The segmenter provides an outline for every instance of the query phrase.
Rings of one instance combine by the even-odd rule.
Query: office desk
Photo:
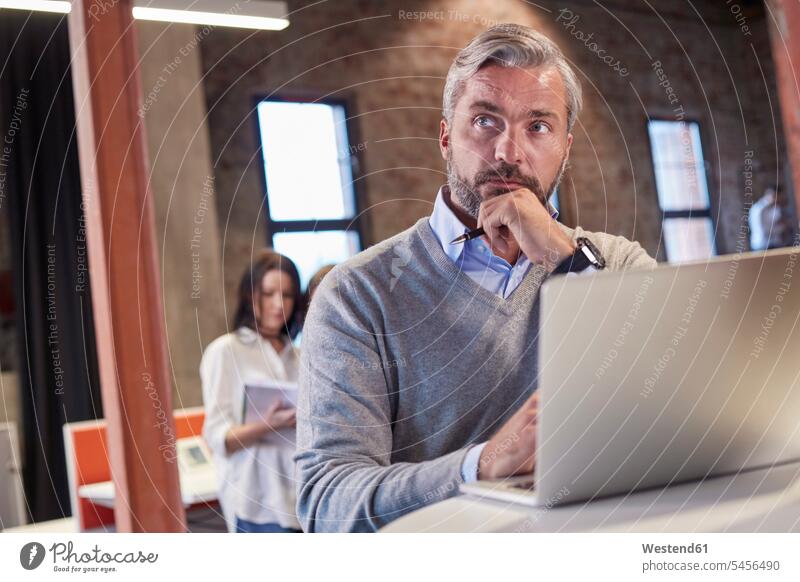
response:
[[[34,533],[38,534],[61,533],[79,533],[77,521],[74,517],[63,518],[27,524],[5,529],[0,533]]]
[[[792,463],[768,469],[747,471],[731,476],[720,477],[594,501],[550,508],[537,508],[461,495],[418,510],[393,522],[380,531],[385,532],[777,532],[800,531],[800,463]]]
[[[195,504],[206,503],[216,501],[218,496],[216,473],[212,471],[204,471],[180,476],[180,483],[182,500],[185,507],[189,507]],[[97,505],[110,508],[114,508],[115,491],[113,481],[107,481],[82,486],[78,488],[78,496],[88,500]]]

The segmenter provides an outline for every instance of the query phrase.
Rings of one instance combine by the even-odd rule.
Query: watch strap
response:
[[[587,237],[579,237],[576,241],[576,249],[574,253],[565,259],[553,270],[552,274],[561,274],[581,272],[590,267],[600,270],[605,268],[605,261],[596,246]]]

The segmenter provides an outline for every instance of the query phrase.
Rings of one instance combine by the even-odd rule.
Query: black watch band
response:
[[[604,269],[606,265],[603,257],[595,245],[587,237],[580,237],[576,239],[576,249],[573,255],[565,259],[553,270],[552,274],[564,274],[572,272],[580,272],[590,267],[600,270]]]

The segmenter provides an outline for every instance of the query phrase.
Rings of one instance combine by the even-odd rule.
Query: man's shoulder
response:
[[[630,240],[623,236],[601,232],[589,231],[579,226],[571,228],[561,224],[563,230],[574,240],[580,237],[588,238],[600,251],[606,261],[608,268],[612,270],[631,268],[651,268],[656,266],[656,262],[638,242]]]
[[[333,284],[337,279],[360,280],[364,277],[380,276],[385,273],[392,271],[393,265],[400,261],[405,265],[411,262],[414,251],[412,246],[421,242],[418,231],[427,219],[427,217],[420,220],[411,227],[360,252],[336,266],[324,279],[332,279],[329,284]]]
[[[357,295],[363,300],[368,295],[383,296],[383,290],[392,291],[394,278],[398,271],[408,270],[418,263],[415,259],[425,250],[419,232],[427,221],[426,216],[409,228],[360,252],[334,267],[323,279],[314,296],[327,297],[332,293],[341,298]]]

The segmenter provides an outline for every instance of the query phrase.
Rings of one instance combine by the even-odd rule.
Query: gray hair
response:
[[[526,68],[547,65],[554,66],[560,74],[566,88],[567,130],[571,130],[582,107],[582,95],[581,86],[574,72],[561,51],[555,43],[542,34],[527,26],[507,23],[494,26],[475,37],[468,45],[459,52],[448,71],[443,97],[443,114],[449,125],[452,121],[456,103],[463,91],[465,82],[482,68],[490,64],[495,64],[505,67],[517,67]]]

